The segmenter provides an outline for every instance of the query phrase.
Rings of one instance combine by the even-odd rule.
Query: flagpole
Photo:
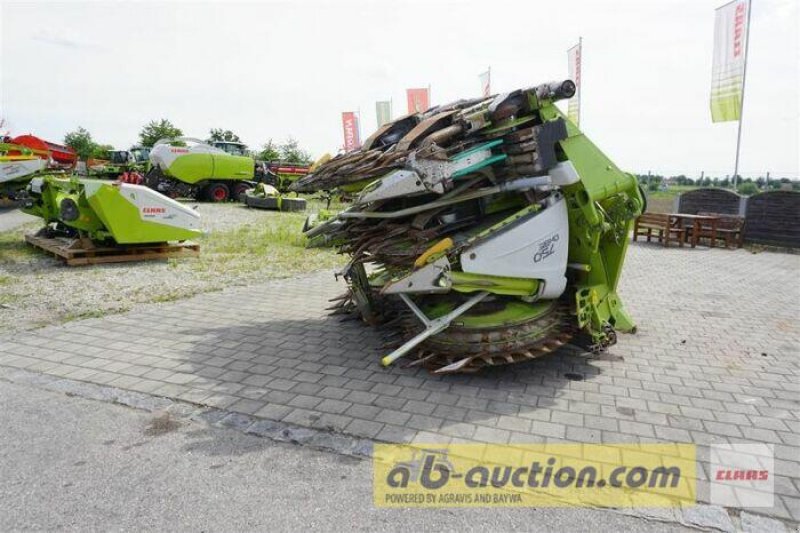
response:
[[[751,14],[752,0],[748,0],[747,11],[747,28],[745,46],[745,51],[743,72],[742,79],[742,90],[738,126],[737,140],[735,162],[735,166],[733,178],[733,190],[737,191],[738,171],[739,167],[740,151],[741,138],[742,132],[742,124],[744,101],[746,85],[747,62],[748,58]]]
[[[578,47],[579,51],[580,71],[580,78],[579,82],[582,89],[582,80],[583,76],[582,67],[583,56],[582,45],[582,36],[579,36],[579,43]],[[576,126],[580,123],[580,116],[582,91],[578,90],[578,123]],[[575,82],[575,80],[572,81]]]
[[[491,94],[491,66],[488,66],[487,71],[487,85],[489,89],[489,95],[486,96],[492,95]]]

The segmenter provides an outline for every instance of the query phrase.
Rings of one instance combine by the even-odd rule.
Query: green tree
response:
[[[241,138],[230,130],[224,130],[220,128],[212,128],[209,133],[209,142],[218,142],[222,141],[227,142],[241,142]]]
[[[261,152],[257,156],[259,160],[266,161],[270,161],[277,160],[281,159],[281,155],[280,148],[271,139],[266,143],[264,144]]]
[[[286,142],[279,146],[279,150],[281,159],[289,163],[308,165],[312,163],[312,157],[310,153],[299,146],[299,142],[290,136]]]
[[[742,183],[738,186],[738,190],[739,194],[750,196],[751,195],[758,193],[758,188],[756,184],[751,181]]]
[[[182,130],[176,127],[168,119],[162,119],[158,121],[153,120],[143,127],[139,134],[140,144],[145,147],[153,147],[158,140],[183,136]]]
[[[80,160],[85,160],[93,156],[93,153],[97,145],[93,140],[89,131],[82,127],[78,127],[78,129],[65,135],[63,140],[64,144],[74,150]]]
[[[108,152],[114,150],[113,146],[106,144],[95,144],[95,145],[90,157],[97,159],[107,159],[109,156]]]

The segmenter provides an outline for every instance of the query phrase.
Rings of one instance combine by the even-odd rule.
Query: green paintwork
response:
[[[465,293],[470,292],[487,291],[494,294],[525,297],[534,295],[538,292],[540,284],[539,280],[486,275],[469,273],[457,271],[451,271],[448,275],[452,282],[452,289],[456,291]]]
[[[104,241],[110,238],[119,244],[138,244],[188,240],[203,235],[200,230],[175,227],[143,219],[137,206],[123,196],[120,187],[107,181],[75,178],[60,178],[53,176],[44,176],[40,193],[30,192],[31,202],[22,210],[28,213],[43,218],[46,224],[61,223],[87,236],[94,241]],[[60,206],[64,200],[73,200],[78,207],[79,215],[77,219],[68,221],[61,217]],[[151,194],[159,194],[152,191],[147,191]]]
[[[560,142],[564,155],[574,166],[581,178],[579,182],[562,189],[567,201],[570,232],[569,263],[587,265],[584,269],[574,269],[576,298],[579,326],[588,328],[596,342],[605,340],[605,326],[609,325],[617,330],[625,332],[633,331],[635,326],[616,292],[628,243],[627,236],[632,229],[635,218],[642,212],[644,201],[635,176],[622,171],[597,148],[552,102],[538,101],[532,94],[531,105],[539,108],[542,120],[549,121],[565,118],[569,137]]]
[[[458,318],[458,325],[467,328],[477,328],[508,327],[524,323],[537,318],[550,311],[554,304],[553,300],[542,300],[530,303],[519,300],[508,300],[496,310],[491,312],[478,312],[468,313]],[[434,319],[449,313],[456,307],[457,303],[450,301],[439,301],[433,305],[424,307],[423,310],[429,318]]]
[[[224,154],[196,153],[183,154],[176,158],[168,168],[164,170],[164,174],[189,184],[195,184],[205,180],[232,180],[236,181],[247,180],[252,180],[254,175],[254,161],[248,157]]]

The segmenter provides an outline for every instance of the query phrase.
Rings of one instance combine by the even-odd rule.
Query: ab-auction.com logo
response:
[[[570,448],[565,455],[544,452],[543,448],[533,449],[531,459],[516,458],[501,445],[488,445],[490,452],[482,454],[478,446],[462,445],[406,449],[402,452],[390,447],[390,460],[383,466],[375,465],[376,505],[485,505],[508,506],[537,505],[540,497],[553,497],[576,504],[586,504],[586,491],[596,493],[601,501],[626,505],[633,493],[642,493],[639,504],[668,505],[648,498],[648,493],[657,494],[662,498],[687,501],[694,499],[694,448],[684,455],[686,461],[676,464],[664,459],[663,455],[638,453],[630,456],[645,462],[640,464],[625,460],[625,453],[620,453],[612,446],[605,446],[606,453],[592,454],[593,447],[583,459]],[[603,463],[590,457],[606,458],[616,456],[615,463]],[[683,468],[691,471],[688,480],[684,478]],[[605,445],[584,445],[600,448]],[[614,491],[625,497],[613,496]]]

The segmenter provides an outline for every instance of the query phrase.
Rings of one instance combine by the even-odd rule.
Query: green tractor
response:
[[[106,152],[104,159],[95,162],[87,167],[87,172],[90,177],[107,179],[117,179],[125,174],[134,173],[143,175],[150,170],[149,149],[141,146],[135,146],[127,150],[110,150]]]
[[[344,191],[359,195],[351,207],[306,231],[307,237],[336,244],[350,259],[342,273],[350,290],[339,299],[339,311],[354,313],[368,323],[382,325],[400,338],[395,349],[381,360],[385,366],[407,355],[414,364],[436,373],[475,372],[487,367],[527,361],[548,354],[569,341],[599,351],[617,342],[617,331],[630,332],[636,329],[617,292],[631,226],[644,207],[644,199],[635,177],[617,167],[555,106],[556,101],[573,97],[576,84],[568,80],[441,106],[382,125],[358,150],[339,155],[293,185],[295,192]]]
[[[181,137],[179,138],[159,140],[150,151],[149,157],[152,167],[143,179],[145,185],[172,198],[186,197],[215,202],[223,202],[239,198],[246,191],[254,186],[255,162],[252,158],[246,155],[246,147],[240,143],[216,143],[223,146],[215,146],[193,138]]]

